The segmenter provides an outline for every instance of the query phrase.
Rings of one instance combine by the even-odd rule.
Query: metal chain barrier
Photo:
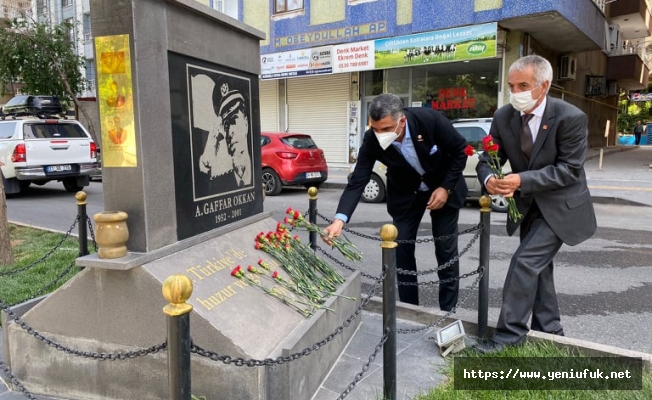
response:
[[[87,216],[86,218],[88,227],[95,252],[99,251],[98,250],[97,244],[96,242],[93,228],[91,218]]]
[[[468,289],[468,291],[464,298],[455,306],[443,316],[435,320],[432,324],[425,326],[417,328],[405,329],[397,329],[397,333],[401,334],[405,334],[421,332],[430,329],[439,325],[447,318],[456,312],[458,305],[464,305],[466,302],[474,292],[475,287],[476,288],[484,274],[484,267],[480,266],[476,271],[469,275],[478,274],[478,276],[471,286]]]
[[[66,353],[80,357],[96,359],[102,361],[110,361],[131,359],[156,353],[167,348],[167,342],[146,348],[133,351],[129,351],[113,353],[101,353],[77,350],[68,347],[44,336],[32,328],[12,311],[10,307],[0,300],[0,309],[4,310],[12,320],[28,333],[44,343]]]
[[[340,261],[333,256],[317,245],[316,249],[320,251],[328,258],[337,264],[346,269],[353,272],[359,271],[358,270]],[[363,277],[374,280],[374,281],[383,280],[378,277],[373,276],[364,272],[360,271],[360,275]]]
[[[435,237],[427,238],[423,239],[407,240],[395,240],[395,242],[399,244],[403,243],[412,244],[418,244],[423,243],[434,242],[458,236],[476,231],[482,229],[482,223],[480,223],[473,227],[457,233]],[[382,241],[382,239],[378,237],[360,233],[344,227],[343,230],[344,231],[363,238],[376,241]],[[317,215],[322,219],[330,224],[334,221],[329,219],[317,211]]]
[[[447,268],[454,264],[455,262],[459,261],[462,256],[470,249],[480,236],[482,231],[480,229],[474,236],[458,255],[452,258],[448,261],[440,266],[429,270],[419,271],[413,271],[401,269],[397,268],[397,273],[404,275],[409,275],[418,276],[430,274]]]
[[[462,279],[479,273],[479,269],[471,272],[454,277],[434,281],[420,282],[397,282],[398,285],[411,286],[425,286],[438,284],[443,283],[447,283]]]
[[[356,310],[338,327],[321,341],[314,344],[310,347],[304,348],[302,351],[285,356],[280,356],[275,359],[268,358],[263,360],[253,359],[234,358],[227,355],[222,356],[217,353],[202,348],[191,341],[190,351],[200,356],[229,365],[253,367],[262,366],[268,366],[272,367],[296,360],[309,355],[318,350],[331,341],[353,322],[375,294],[384,278],[384,273],[371,290],[368,296],[364,299]]]
[[[69,266],[63,271],[51,282],[27,298],[8,305],[8,307],[12,307],[16,305],[36,298],[42,295],[47,292],[70,272],[74,268],[75,264],[75,260],[73,259]]]
[[[362,379],[365,373],[368,372],[370,364],[374,361],[386,341],[388,337],[389,332],[389,328],[387,328],[378,344],[377,344],[373,353],[369,357],[367,362],[363,365],[361,370],[354,378],[354,379],[340,395],[336,400],[340,400],[346,398]]]
[[[8,367],[1,361],[0,362],[0,369],[2,369],[5,373],[6,377],[10,379],[11,381],[25,396],[26,397],[31,400],[37,400],[37,398],[29,392],[21,382],[13,375]]]
[[[0,276],[7,276],[14,275],[29,269],[35,266],[46,259],[58,249],[63,243],[71,234],[75,227],[79,219],[78,215],[75,220],[69,229],[65,234],[63,238],[49,251],[43,256],[37,260],[24,267],[17,269],[8,271],[0,272]]]

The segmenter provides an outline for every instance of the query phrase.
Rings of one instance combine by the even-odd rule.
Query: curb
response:
[[[648,371],[652,371],[652,354],[619,348],[614,346],[600,344],[572,338],[534,331],[530,331],[527,335],[527,341],[534,343],[549,343],[565,349],[572,353],[580,353],[587,356],[604,357],[623,357],[640,358]],[[444,316],[444,312],[432,309],[399,302],[397,300],[396,317],[402,319],[426,325],[432,324],[435,320]],[[461,321],[467,335],[477,336],[477,323],[466,317],[459,317],[453,318],[449,317],[444,320],[442,327],[457,320]],[[381,297],[372,297],[365,310],[381,314],[383,313],[383,302]],[[496,321],[488,321],[488,335],[492,335],[496,326]]]

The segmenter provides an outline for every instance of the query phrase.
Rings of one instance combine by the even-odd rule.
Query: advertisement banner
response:
[[[332,72],[331,53],[331,46],[324,46],[320,47],[285,52],[267,54],[261,56],[261,79],[275,79],[309,75],[328,74]]]
[[[374,51],[375,45],[374,41],[366,41],[364,42],[360,42],[337,45],[332,47],[333,66],[333,73],[348,72],[371,70],[375,68],[374,57]]]
[[[477,25],[436,31],[405,36],[381,39],[375,41],[375,62],[374,69],[380,69],[418,65],[496,57],[497,23],[488,23],[490,24]]]
[[[631,97],[631,101],[637,102],[646,101],[652,101],[652,93],[632,93],[630,99]]]
[[[277,53],[268,54],[261,56],[261,79],[275,79],[316,74],[342,73],[459,61],[489,58],[495,58],[497,54],[497,23],[490,23],[403,36],[357,42]]]

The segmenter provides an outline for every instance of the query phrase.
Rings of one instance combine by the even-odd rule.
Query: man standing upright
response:
[[[397,274],[399,301],[419,305],[419,298],[414,242],[424,211],[430,210],[433,237],[448,236],[435,242],[436,261],[441,265],[458,256],[458,224],[459,210],[464,204],[468,190],[463,175],[467,157],[464,152],[466,141],[443,114],[438,111],[422,107],[404,108],[400,98],[393,94],[381,94],[372,100],[368,112],[370,129],[365,132],[359,152],[356,166],[340,199],[334,222],[325,229],[331,238],[339,236],[345,223],[349,221],[370,178],[375,161],[380,160],[387,168],[387,209],[398,231],[397,264],[398,268],[413,274]],[[439,284],[439,305],[442,310],[449,311],[457,304],[459,280]],[[437,272],[441,280],[459,276],[459,262],[455,261],[448,267]]]
[[[639,145],[640,143],[641,137],[643,130],[643,125],[642,127],[641,122],[639,119],[636,124],[633,130],[633,131],[635,138],[635,145]]]
[[[494,115],[490,133],[498,146],[501,163],[510,162],[512,173],[500,179],[494,176],[487,160],[481,156],[477,167],[478,177],[490,194],[513,196],[523,218],[516,221],[507,218],[507,232],[511,236],[520,225],[520,244],[511,260],[504,284],[502,306],[493,340],[476,346],[479,351],[486,353],[502,350],[506,345],[522,345],[528,332],[528,320],[532,315],[532,330],[563,335],[553,277],[553,260],[563,243],[574,246],[591,237],[596,229],[596,220],[584,170],[588,134],[587,117],[581,110],[566,102],[547,96],[553,74],[551,64],[541,56],[531,55],[516,60],[509,69],[508,81],[511,104],[501,107]]]

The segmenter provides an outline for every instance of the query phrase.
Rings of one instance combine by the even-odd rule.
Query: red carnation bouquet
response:
[[[499,148],[498,144],[494,143],[492,135],[487,135],[482,140],[483,151],[489,156],[485,158],[494,175],[499,179],[503,179],[505,175],[502,170],[502,168],[498,154]],[[513,197],[505,197],[508,204],[508,216],[512,221],[516,222],[523,217],[517,207]],[[467,156],[472,156],[477,153],[476,149],[468,144],[464,151]]]

